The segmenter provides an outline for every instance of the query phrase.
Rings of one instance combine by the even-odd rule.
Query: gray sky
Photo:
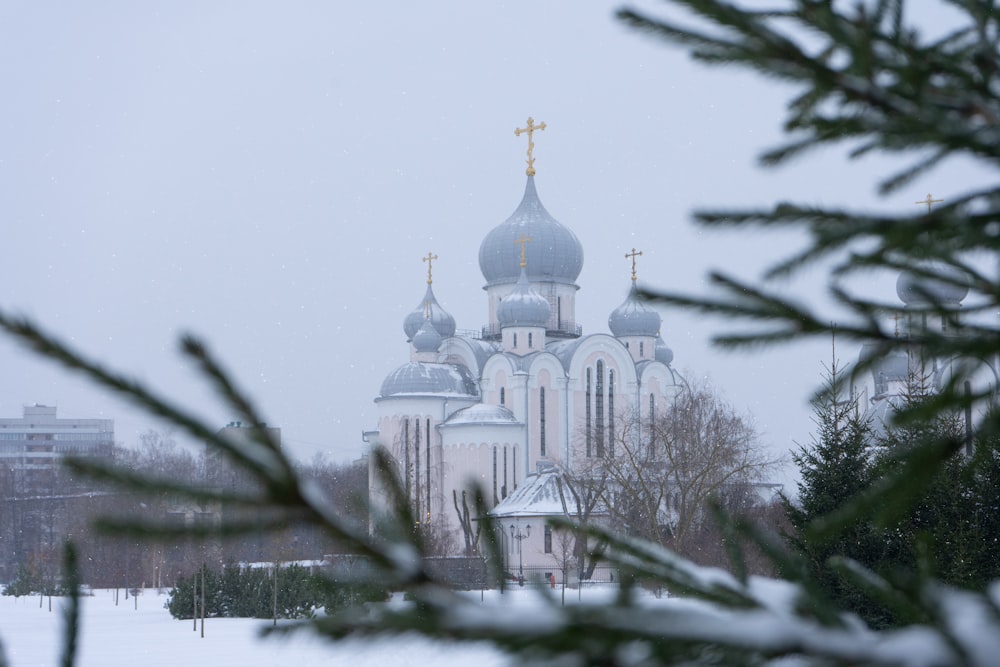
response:
[[[573,229],[586,249],[576,308],[585,332],[607,332],[607,316],[625,297],[631,267],[622,255],[634,246],[644,252],[638,272],[642,285],[701,292],[707,269],[718,266],[748,278],[801,241],[793,235],[709,233],[690,224],[693,208],[772,204],[782,200],[908,211],[929,191],[942,198],[963,190],[977,173],[959,164],[882,201],[875,198],[875,181],[889,163],[882,158],[847,164],[839,152],[824,153],[775,172],[756,168],[755,155],[778,140],[782,109],[792,91],[738,70],[709,70],[692,63],[685,54],[618,25],[611,16],[619,2],[543,3],[119,2],[71,3],[6,2],[0,5],[0,215],[4,252],[0,268],[0,308],[29,315],[92,355],[131,373],[222,425],[231,418],[175,352],[180,331],[204,335],[300,457],[323,451],[342,461],[362,454],[361,430],[375,427],[374,398],[385,375],[408,358],[401,320],[421,300],[425,285],[424,254],[436,252],[434,292],[462,329],[479,329],[488,314],[477,255],[481,238],[514,210],[523,192],[526,141],[513,135],[529,115],[549,126],[535,138],[538,193],[552,215]],[[708,376],[737,408],[754,413],[764,440],[778,452],[808,441],[812,426],[806,400],[830,354],[828,341],[737,357],[708,347],[708,336],[719,324],[664,310],[663,335],[688,378]],[[128,444],[158,423],[0,339],[0,416],[19,416],[24,404],[57,404],[62,416],[115,418],[118,441]],[[816,272],[794,287],[802,299],[821,300],[823,284]],[[894,276],[870,281],[880,297],[893,298]],[[841,360],[854,360],[857,350],[840,348]]]

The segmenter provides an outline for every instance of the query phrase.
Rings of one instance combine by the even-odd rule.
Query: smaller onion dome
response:
[[[545,327],[551,315],[551,308],[547,300],[530,286],[524,267],[522,267],[519,279],[513,291],[501,300],[497,313],[497,317],[501,327],[517,326],[538,327]]]
[[[958,306],[969,293],[969,286],[961,283],[965,283],[965,276],[959,271],[947,265],[940,264],[927,267],[927,269],[950,280],[949,282],[917,275],[910,271],[905,271],[900,274],[897,280],[896,287],[897,295],[907,305],[929,305]]]
[[[858,364],[869,364],[877,395],[884,394],[887,390],[889,382],[896,382],[907,381],[911,372],[911,365],[909,356],[904,350],[896,349],[885,352],[883,346],[874,342],[866,342],[859,353]]]
[[[456,327],[454,318],[442,308],[435,298],[431,285],[428,284],[424,297],[420,304],[404,318],[404,331],[408,340],[413,340],[414,336],[423,324],[424,320],[429,319],[433,327],[442,338],[447,338],[455,335]]]
[[[674,353],[666,344],[661,336],[657,336],[655,344],[655,348],[654,359],[666,365],[670,365],[674,357]]]
[[[608,321],[609,327],[613,335],[617,337],[628,336],[657,336],[660,330],[661,318],[659,314],[638,299],[636,286],[634,282],[625,301],[610,314]]]
[[[387,376],[381,386],[379,398],[384,398],[403,395],[408,396],[449,396],[474,397],[478,396],[477,383],[466,366],[423,362],[410,362],[399,367]]]
[[[437,352],[440,347],[443,338],[432,325],[430,319],[425,319],[423,324],[413,337],[412,339],[414,347],[417,352]]]

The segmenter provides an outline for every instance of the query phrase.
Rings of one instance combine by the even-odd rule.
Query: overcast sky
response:
[[[708,233],[690,223],[694,208],[769,205],[782,200],[909,212],[928,193],[947,198],[977,176],[959,165],[884,200],[875,197],[875,182],[888,163],[882,159],[848,164],[839,152],[824,153],[774,172],[756,167],[756,155],[779,140],[783,106],[793,91],[739,70],[709,70],[691,62],[684,53],[629,30],[612,19],[617,2],[141,2],[44,3],[9,1],[0,4],[0,239],[0,309],[29,315],[92,355],[149,383],[222,426],[232,418],[175,352],[178,334],[189,330],[207,339],[299,457],[319,452],[344,461],[363,454],[362,431],[376,427],[374,398],[385,375],[409,358],[401,321],[422,299],[426,276],[421,256],[435,252],[435,295],[463,329],[479,329],[488,317],[477,253],[483,236],[512,213],[523,193],[526,140],[513,135],[529,115],[548,128],[535,136],[538,193],[551,214],[574,231],[586,249],[576,314],[586,333],[607,332],[607,314],[623,301],[630,281],[626,251],[639,248],[641,285],[702,292],[706,271],[717,266],[748,278],[802,241],[793,235]],[[674,365],[690,378],[708,377],[738,409],[755,414],[763,440],[778,453],[809,441],[812,427],[807,399],[831,354],[828,341],[738,356],[711,348],[707,340],[719,324],[663,309],[663,336],[675,354]],[[0,339],[0,417],[20,416],[23,404],[56,404],[62,417],[114,417],[117,441],[133,446],[140,431],[163,425]],[[805,300],[821,300],[824,287],[818,272],[792,287]],[[873,276],[870,286],[882,298],[893,298],[894,276]],[[857,350],[839,348],[838,357],[852,362]],[[660,12],[660,2],[638,4]]]

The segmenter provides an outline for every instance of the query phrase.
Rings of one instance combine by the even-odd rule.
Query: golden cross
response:
[[[519,137],[523,133],[527,133],[528,137],[527,163],[528,165],[526,172],[528,176],[535,176],[533,152],[534,145],[533,138],[533,132],[536,130],[546,130],[546,122],[539,123],[541,125],[534,125],[533,117],[528,117],[526,128],[519,128],[515,129],[515,135]]]
[[[526,244],[532,240],[532,238],[526,236],[523,232],[520,239],[515,239],[514,243],[521,245],[520,256],[520,267],[525,269],[526,265],[526,261],[525,252]]]
[[[917,205],[926,204],[929,213],[931,212],[931,208],[933,204],[937,203],[941,203],[945,200],[941,199],[933,199],[931,194],[928,194],[926,199],[915,202]]]
[[[631,259],[632,263],[632,274],[631,278],[634,283],[637,279],[636,268],[636,256],[642,256],[642,251],[637,251],[633,246],[631,253],[624,254],[626,259]]]
[[[428,263],[428,272],[427,283],[432,285],[432,262],[438,258],[438,256],[430,252],[429,252],[427,256],[422,258],[422,262],[423,261]]]

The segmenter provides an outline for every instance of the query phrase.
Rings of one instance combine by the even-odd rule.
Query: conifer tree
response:
[[[879,558],[883,534],[870,521],[863,518],[844,526],[837,534],[819,537],[812,534],[811,528],[869,487],[872,480],[871,464],[873,437],[869,422],[862,413],[855,396],[844,397],[843,375],[835,357],[826,373],[825,386],[814,402],[814,419],[817,430],[813,442],[792,454],[801,476],[796,501],[784,500],[792,531],[786,538],[789,544],[803,559],[815,584],[841,608],[854,610],[879,625],[885,622],[884,613],[877,607],[870,607],[870,600],[828,565],[832,556],[847,557],[871,567]]]

